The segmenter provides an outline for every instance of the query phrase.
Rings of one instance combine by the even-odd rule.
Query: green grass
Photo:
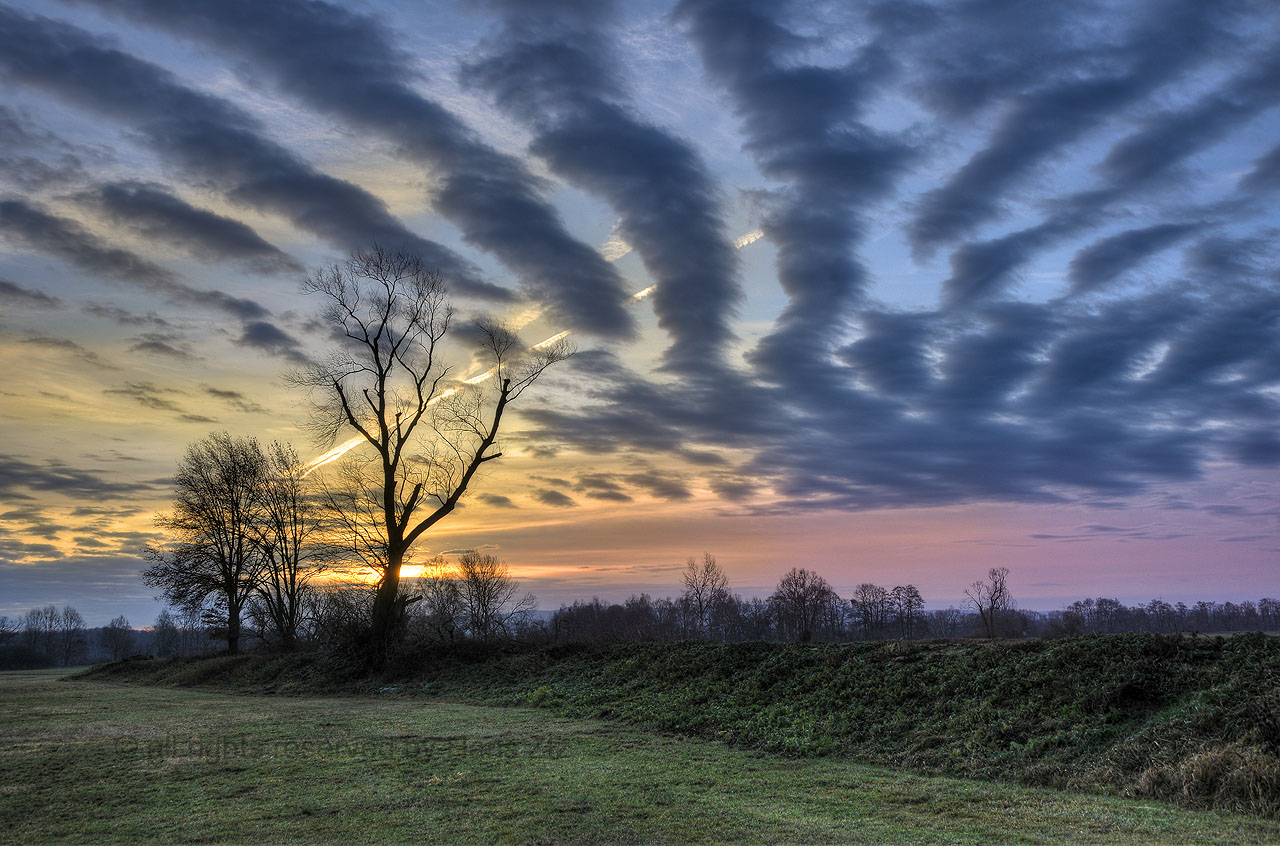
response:
[[[613,723],[562,717],[529,708],[491,708],[392,696],[260,696],[60,678],[58,673],[0,673],[0,830],[6,843],[135,841],[504,842],[626,841],[887,842],[1280,842],[1280,824],[1259,818],[1014,785],[908,774],[832,758],[793,758],[711,742],[656,735]]]
[[[664,733],[719,740],[742,747],[797,757],[834,756],[919,772],[1001,780],[1178,802],[1184,805],[1280,816],[1280,639],[1253,635],[1219,638],[1113,634],[1053,641],[847,644],[686,643],[482,649],[473,647],[406,650],[394,671],[379,678],[346,678],[321,655],[263,656],[110,665],[89,674],[98,678],[288,693],[367,692],[392,683],[405,695],[474,703],[541,707],[567,717],[602,718]]]
[[[482,702],[541,705],[571,716],[605,717],[670,732],[712,737],[740,745],[796,756],[835,755],[919,771],[1018,781],[1027,784],[1153,796],[1190,805],[1280,814],[1280,760],[1268,746],[1265,713],[1280,715],[1280,640],[1253,635],[1227,639],[1124,635],[1005,643],[888,643],[798,646],[775,644],[631,644],[589,649],[517,653],[468,661],[453,657],[424,663],[418,672],[434,695]]]

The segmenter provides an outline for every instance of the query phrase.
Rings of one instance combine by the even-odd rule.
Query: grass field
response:
[[[256,654],[184,660],[123,662],[96,668],[91,675],[105,681],[254,693],[309,695],[365,693],[391,685],[418,699],[541,708],[566,718],[604,719],[656,733],[700,738],[790,757],[834,757],[923,774],[971,778],[1174,802],[1189,808],[1234,811],[1280,819],[1280,640],[1256,635],[1216,638],[1145,635],[1102,635],[1049,641],[813,644],[676,642],[650,643],[412,647],[381,674],[348,673],[326,653]]]
[[[0,830],[6,843],[130,841],[500,841],[1117,842],[1280,842],[1280,823],[1252,817],[1003,784],[912,775],[831,758],[788,758],[702,740],[688,741],[596,721],[562,718],[534,709],[477,707],[394,697],[269,697],[63,679],[58,672],[0,673]]]

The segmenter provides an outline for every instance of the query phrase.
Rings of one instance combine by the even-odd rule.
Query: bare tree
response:
[[[793,568],[783,576],[770,600],[782,628],[789,631],[800,641],[807,642],[812,639],[813,635],[829,606],[840,601],[838,596],[825,579],[819,575],[803,568]]]
[[[363,661],[365,657],[358,641],[361,633],[368,633],[368,614],[375,588],[366,582],[355,580],[340,582],[334,580],[311,592],[306,598],[313,635],[315,639],[341,651],[350,651],[349,657],[357,661]]]
[[[83,657],[87,644],[84,633],[84,620],[81,614],[71,606],[64,606],[62,610],[58,615],[55,623],[59,656],[63,666],[71,666],[79,659]]]
[[[179,654],[181,647],[181,636],[176,619],[168,609],[164,609],[159,614],[152,629],[154,635],[157,657],[166,658]]]
[[[120,661],[129,656],[133,648],[134,638],[134,632],[126,618],[122,615],[113,619],[99,634],[99,640],[101,647],[116,661]]]
[[[29,610],[23,617],[23,642],[27,647],[43,656],[50,663],[55,662],[55,636],[58,615],[56,606],[49,605]]]
[[[484,640],[510,635],[514,624],[534,608],[535,600],[532,594],[519,595],[519,583],[510,576],[508,566],[494,555],[470,551],[460,556],[458,563],[459,587],[466,610],[467,628],[472,637]]]
[[[454,578],[449,566],[442,557],[437,556],[427,566],[417,581],[414,592],[415,597],[420,597],[421,601],[415,608],[415,617],[427,639],[440,642],[451,642],[462,637],[466,629],[467,609],[458,580]]]
[[[960,609],[949,607],[929,612],[928,619],[930,633],[935,636],[948,637],[954,637],[960,634],[965,616]]]
[[[978,612],[986,637],[995,638],[999,631],[998,626],[1001,618],[1012,606],[1012,598],[1007,585],[1008,567],[993,568],[988,571],[988,579],[975,581],[965,591],[969,604]]]
[[[739,615],[742,621],[742,640],[763,640],[772,639],[775,635],[776,612],[770,601],[757,597],[753,597],[748,600],[742,600],[739,607]]]
[[[562,341],[522,352],[516,336],[498,323],[478,322],[474,328],[486,371],[465,383],[453,384],[443,359],[443,343],[454,317],[441,276],[426,269],[417,255],[378,249],[354,253],[348,260],[310,275],[303,288],[327,300],[322,316],[344,340],[343,346],[321,362],[293,375],[293,383],[308,388],[313,404],[312,426],[321,441],[333,444],[342,433],[352,433],[373,448],[376,457],[351,467],[347,492],[330,497],[355,509],[360,516],[376,516],[376,534],[362,541],[366,548],[361,554],[374,569],[378,583],[372,609],[370,633],[375,660],[380,660],[400,629],[409,597],[400,591],[400,575],[407,551],[433,526],[455,509],[482,464],[502,455],[492,451],[506,410],[549,366],[569,355]]]
[[[250,525],[255,544],[262,557],[261,577],[256,586],[256,593],[273,640],[284,649],[295,648],[305,604],[303,598],[310,581],[321,569],[317,547],[311,542],[321,526],[316,504],[305,491],[306,471],[292,447],[275,441],[264,454],[263,475],[258,484],[255,519]]]
[[[177,621],[179,634],[179,647],[178,654],[185,655],[193,655],[203,653],[208,647],[209,636],[207,628],[204,624],[202,610],[200,606],[178,607]]]
[[[681,596],[681,602],[689,611],[693,618],[698,637],[708,636],[713,611],[730,599],[728,578],[711,553],[705,552],[701,563],[692,558],[688,559],[683,576],[684,591]]]
[[[849,601],[856,621],[866,639],[877,637],[885,628],[891,603],[890,592],[883,587],[872,583],[862,583],[855,588],[854,595]]]
[[[211,601],[225,614],[225,635],[230,655],[239,652],[242,610],[259,582],[263,561],[254,541],[264,472],[263,454],[255,439],[235,438],[226,433],[215,433],[189,446],[174,477],[175,495],[173,512],[157,517],[156,524],[171,534],[172,542],[169,548],[149,548],[146,553],[151,563],[143,572],[143,583],[160,589],[168,603],[182,607],[201,608]]]
[[[0,616],[0,644],[6,643],[16,637],[20,630],[18,621],[5,616]]]
[[[904,586],[895,586],[889,594],[897,617],[900,632],[902,637],[909,640],[914,636],[915,625],[918,619],[924,603],[923,597],[914,585],[909,584]]]

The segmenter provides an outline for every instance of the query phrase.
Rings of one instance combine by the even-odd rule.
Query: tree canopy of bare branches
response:
[[[150,548],[147,553],[151,563],[143,572],[143,582],[160,589],[168,603],[184,607],[199,607],[212,599],[226,614],[228,652],[234,654],[239,651],[242,610],[261,579],[262,559],[255,546],[254,527],[257,516],[263,464],[261,449],[253,439],[235,438],[224,432],[212,434],[189,446],[174,477],[175,493],[172,512],[156,517],[157,526],[169,532],[173,543],[167,548]]]
[[[466,609],[467,628],[472,637],[483,640],[510,635],[513,624],[534,607],[534,597],[527,593],[522,596],[519,591],[519,583],[510,576],[507,564],[492,554],[470,551],[460,556],[458,563],[460,593]]]
[[[785,627],[800,642],[809,642],[823,617],[833,605],[838,607],[840,600],[834,589],[821,575],[803,568],[792,568],[781,579],[770,601],[778,618],[779,625]]]
[[[713,610],[730,600],[729,583],[727,575],[710,552],[705,552],[701,563],[692,558],[688,559],[683,576],[683,591],[680,599],[690,613],[698,637],[706,637],[709,633]]]
[[[256,587],[256,602],[260,604],[267,626],[280,648],[291,649],[295,646],[304,611],[304,594],[311,579],[324,568],[319,555],[321,548],[315,542],[322,525],[317,505],[306,489],[304,467],[292,446],[274,442],[262,455],[262,477],[258,483],[256,515],[251,527],[254,543],[262,558],[259,582]]]
[[[113,660],[119,661],[129,656],[133,649],[135,634],[126,617],[121,615],[112,619],[109,624],[99,632],[99,638],[102,649],[111,656]]]
[[[874,637],[885,628],[892,602],[890,592],[884,587],[871,583],[862,583],[857,586],[853,596],[850,600],[851,608],[858,626],[860,627],[864,638]]]
[[[18,621],[5,616],[0,616],[0,644],[4,644],[15,638],[20,630]]]
[[[999,623],[1004,614],[1012,608],[1012,596],[1007,585],[1008,568],[994,567],[988,571],[988,579],[975,581],[965,591],[969,604],[978,612],[986,637],[995,638],[999,632]]]
[[[323,568],[314,539],[321,524],[316,502],[305,489],[304,469],[292,447],[274,441],[265,451],[254,438],[236,438],[224,432],[211,435],[189,446],[175,477],[174,510],[157,518],[157,525],[170,533],[170,544],[146,551],[151,563],[143,574],[144,583],[160,589],[166,601],[182,609],[204,609],[209,602],[223,615],[229,652],[238,652],[243,612],[250,609],[263,637],[286,649],[294,646],[303,611],[303,595],[311,578]]]
[[[455,312],[447,302],[445,282],[414,254],[372,248],[310,275],[302,287],[324,299],[323,319],[342,341],[327,358],[294,374],[291,381],[309,390],[312,406],[311,426],[319,441],[332,444],[342,435],[360,437],[374,453],[363,461],[355,450],[339,477],[326,481],[330,504],[347,515],[343,519],[355,555],[375,572],[379,584],[373,604],[370,634],[375,655],[381,655],[400,630],[407,596],[400,591],[400,573],[407,553],[424,534],[455,509],[482,465],[501,456],[494,448],[506,409],[551,365],[571,354],[563,342],[523,350],[515,334],[497,322],[481,321],[470,327],[487,370],[463,383],[455,381],[445,358],[444,339],[452,331]]]
[[[910,584],[903,586],[895,586],[889,594],[898,622],[900,632],[902,637],[910,640],[913,636],[917,620],[924,603],[924,599],[916,586]]]

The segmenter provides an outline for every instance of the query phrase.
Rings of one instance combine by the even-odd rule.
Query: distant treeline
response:
[[[704,624],[692,613],[686,596],[656,599],[641,593],[621,603],[606,603],[597,598],[564,605],[547,621],[528,633],[557,642],[671,641],[697,639],[727,642],[795,640],[795,627],[775,598],[745,598],[734,594],[716,603]],[[1130,607],[1113,598],[1098,597],[1076,601],[1062,611],[1005,610],[995,621],[998,637],[1020,638],[1035,637],[1051,638],[1100,633],[1221,633],[1280,630],[1280,600],[1271,598],[1239,602],[1170,603],[1159,599]],[[813,615],[817,624],[811,631],[811,640],[833,642],[972,637],[987,635],[978,612],[970,609],[910,610],[888,588],[864,583],[850,599],[832,598]]]
[[[211,642],[209,629],[197,614],[180,618],[164,610],[150,630],[133,629],[125,616],[118,616],[104,627],[87,627],[82,615],[73,607],[48,605],[32,609],[19,618],[0,617],[0,670],[40,669],[59,666],[74,666],[120,660],[138,654],[162,657],[203,654],[216,647]]]
[[[555,642],[598,642],[707,640],[727,642],[760,641],[841,641],[908,640],[978,636],[992,638],[1062,637],[1082,634],[1141,632],[1155,633],[1267,631],[1280,629],[1280,601],[1272,598],[1236,603],[1197,602],[1191,606],[1154,599],[1143,605],[1127,606],[1115,599],[1102,597],[1076,601],[1061,611],[1041,612],[1016,609],[1007,568],[991,568],[986,579],[973,582],[966,590],[965,607],[925,611],[923,594],[912,584],[889,587],[864,582],[844,598],[820,575],[804,569],[793,569],[783,576],[771,596],[747,598],[730,592],[727,576],[710,553],[700,561],[688,560],[683,577],[683,591],[674,598],[655,599],[646,594],[634,595],[623,603],[605,603],[598,599],[562,606],[545,624],[531,628],[526,634]]]
[[[673,597],[655,598],[642,592],[618,604],[595,599],[565,604],[552,613],[534,611],[534,597],[522,593],[502,562],[491,556],[471,553],[452,569],[438,568],[406,585],[404,647],[468,642],[589,643],[704,641],[733,642],[767,641],[836,642],[964,638],[1055,638],[1098,633],[1224,633],[1280,630],[1280,600],[1266,597],[1257,601],[1170,603],[1158,598],[1132,607],[1110,597],[1085,598],[1055,612],[1016,609],[1004,569],[989,570],[988,579],[970,585],[966,607],[924,610],[925,598],[913,584],[889,587],[863,582],[844,598],[821,576],[805,569],[791,569],[768,597],[746,597],[730,592],[728,578],[711,555],[687,564],[682,592]],[[149,630],[135,630],[123,616],[100,628],[87,628],[75,608],[48,605],[14,619],[0,616],[0,669],[28,669],[118,660],[137,654],[163,658],[225,651],[226,645],[225,611],[216,605],[163,610]],[[370,586],[327,587],[308,585],[300,592],[294,647],[345,649],[355,631],[367,625],[374,592]],[[262,647],[281,648],[268,608],[250,601],[244,635]]]

